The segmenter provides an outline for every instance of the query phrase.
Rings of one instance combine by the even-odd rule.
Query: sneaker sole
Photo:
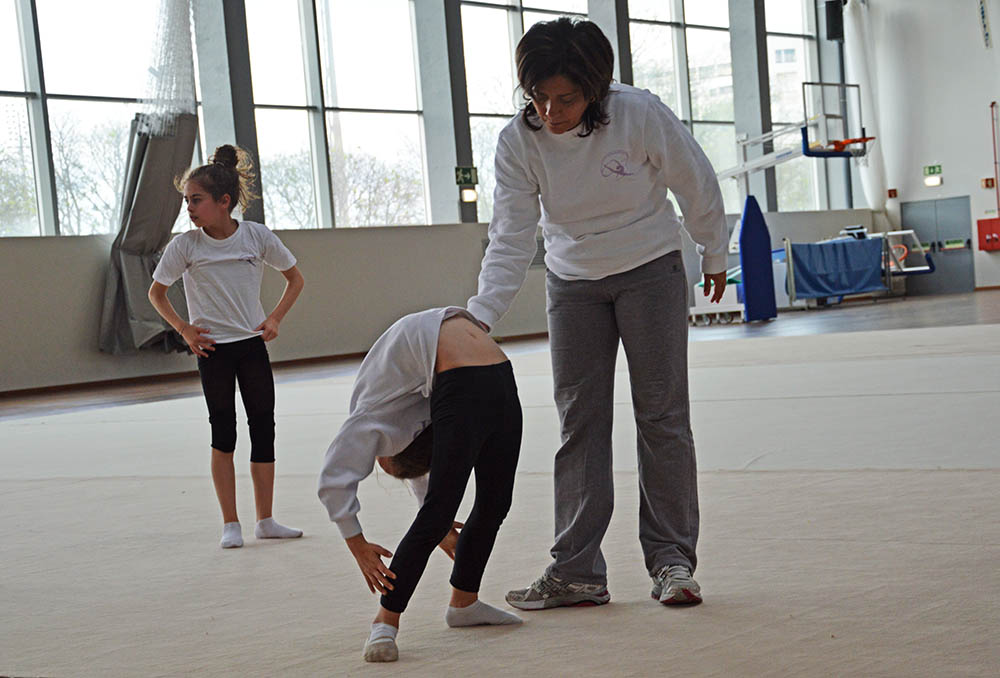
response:
[[[603,605],[610,602],[610,595],[606,592],[582,599],[569,600],[551,599],[536,601],[515,601],[507,600],[506,602],[513,607],[522,610],[530,611],[560,607],[593,607]]]
[[[699,595],[694,593],[689,589],[681,589],[680,592],[673,597],[665,600],[661,600],[658,595],[651,594],[651,598],[658,601],[664,605],[696,605],[702,603],[702,599]]]

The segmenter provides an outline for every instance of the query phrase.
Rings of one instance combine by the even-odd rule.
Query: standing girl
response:
[[[495,326],[520,287],[536,248],[536,230],[540,224],[546,245],[548,327],[556,403],[561,422],[562,445],[555,458],[555,539],[547,572],[527,588],[509,592],[507,602],[522,609],[601,604],[610,601],[601,544],[613,510],[612,435],[615,364],[620,341],[625,346],[637,429],[640,495],[639,538],[653,585],[651,597],[667,605],[701,602],[700,586],[693,580],[699,522],[694,448],[690,429],[687,372],[687,285],[681,255],[681,222],[666,194],[671,189],[684,216],[683,226],[698,245],[706,291],[717,303],[725,286],[727,232],[720,189],[712,165],[685,126],[654,94],[612,81],[614,56],[610,43],[594,23],[564,19],[533,25],[516,49],[518,79],[526,100],[523,110],[502,129],[496,153],[496,187],[489,245],[480,272],[478,294],[469,301],[468,310],[487,326]]]
[[[253,176],[251,159],[242,148],[226,145],[218,147],[208,164],[190,170],[175,183],[187,202],[188,215],[197,228],[175,237],[167,246],[153,276],[148,298],[159,313],[183,338],[196,355],[212,431],[212,476],[223,517],[222,548],[235,548],[244,545],[237,515],[233,455],[236,443],[235,385],[238,381],[248,420],[251,443],[251,473],[254,489],[257,521],[254,534],[258,538],[300,538],[302,531],[278,524],[272,517],[274,473],[274,383],[265,342],[277,338],[279,325],[305,286],[294,256],[264,224],[236,220],[229,215],[238,203],[243,211],[253,197],[249,189]],[[287,282],[283,295],[270,314],[265,315],[259,298],[264,263],[281,271]],[[167,289],[182,275],[190,322],[182,320],[167,298]]]

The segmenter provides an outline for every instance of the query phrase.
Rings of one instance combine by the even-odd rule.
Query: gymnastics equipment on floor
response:
[[[815,243],[792,243],[786,238],[784,242],[788,269],[787,286],[790,303],[805,299],[824,304],[832,298],[842,301],[845,296],[881,292],[891,294],[891,278],[895,276],[921,275],[935,272],[934,262],[912,229],[881,233],[853,232],[849,235]]]
[[[710,297],[703,296],[704,282],[700,281],[694,285],[694,305],[689,310],[689,322],[693,325],[727,324],[742,322],[745,308],[742,301],[740,267],[735,267],[727,271],[727,284],[721,300],[717,303],[710,303]]]
[[[747,196],[741,221],[741,230],[739,239],[744,303],[745,308],[744,317],[747,322],[769,320],[777,316],[772,264],[770,236],[762,213],[754,196]]]
[[[735,228],[739,233],[740,266],[727,271],[727,287],[719,304],[712,304],[703,295],[703,283],[696,284],[694,290],[695,305],[688,310],[692,324],[709,324],[713,322],[733,323],[741,314],[745,322],[774,319],[777,314],[770,236],[763,215],[755,198],[748,195],[740,222]]]

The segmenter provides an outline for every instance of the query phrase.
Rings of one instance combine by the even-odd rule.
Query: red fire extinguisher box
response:
[[[991,218],[977,220],[979,249],[983,251],[1000,251],[1000,218]]]

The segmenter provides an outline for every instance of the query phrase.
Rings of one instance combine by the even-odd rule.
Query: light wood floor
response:
[[[943,327],[1000,323],[1000,290],[984,290],[967,294],[889,299],[875,302],[859,301],[813,310],[784,312],[771,322],[700,327],[692,327],[688,338],[694,342],[757,337],[791,336],[926,327]],[[197,371],[186,374],[110,383],[74,386],[36,391],[0,393],[0,420],[29,416],[38,416],[113,405],[159,401],[200,394],[201,388]],[[274,364],[274,375],[277,383],[326,378],[353,373],[360,360],[360,355]],[[533,338],[503,342],[507,351],[531,350],[545,344],[545,339]]]

